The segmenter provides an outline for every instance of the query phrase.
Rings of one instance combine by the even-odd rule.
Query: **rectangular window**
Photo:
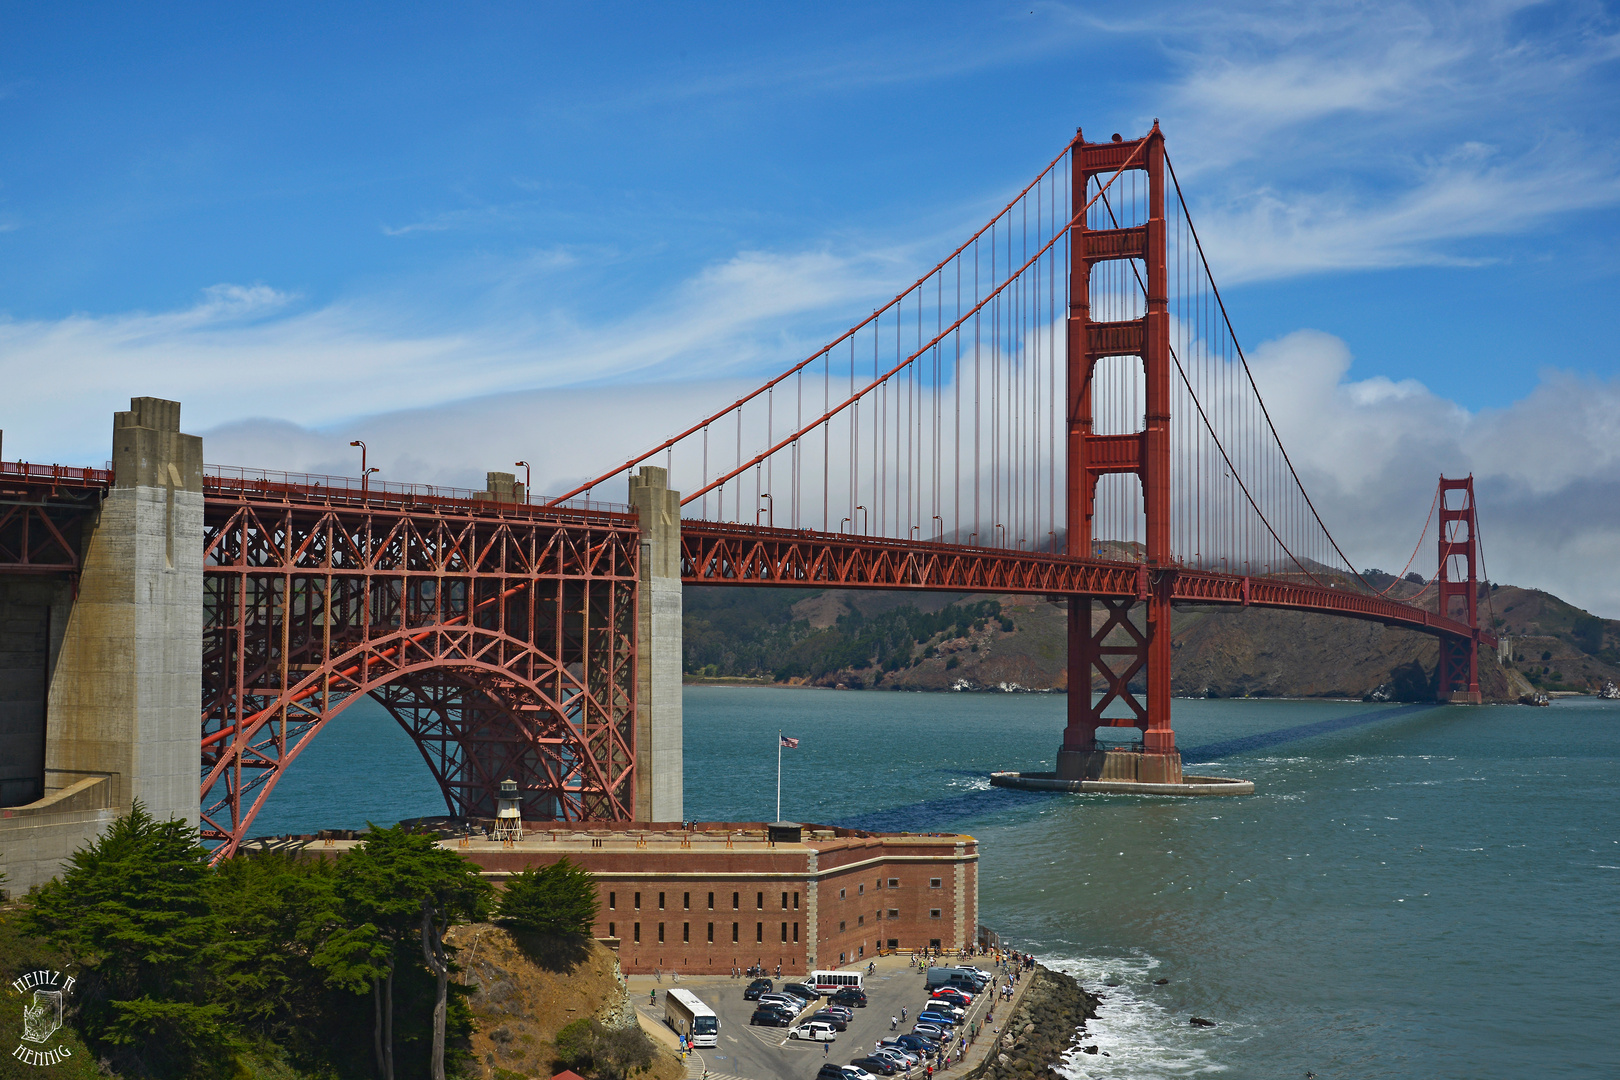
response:
[[[733,894],[733,909],[738,910],[740,906],[739,899],[741,894],[735,891]]]
[[[658,895],[658,910],[665,910],[665,893],[661,891]]]
[[[731,940],[735,943],[739,941],[739,923],[733,921]]]
[[[864,882],[859,884],[858,889],[858,895],[864,895]]]
[[[690,924],[683,922],[683,942],[690,942]]]
[[[900,884],[899,879],[891,878],[888,881],[888,887],[891,889],[898,888]]]
[[[841,888],[839,892],[839,899],[842,900],[846,898],[846,889]]]
[[[710,921],[707,925],[707,940],[710,944],[714,942],[714,923]]]
[[[941,945],[940,939],[930,939],[929,946],[933,949],[939,949]]]
[[[941,887],[942,883],[942,879],[938,878],[931,878],[930,880],[929,887],[936,889]]]
[[[663,943],[665,939],[665,924],[661,921],[658,925],[658,942]]]
[[[859,915],[857,921],[857,926],[864,926],[864,915]]]
[[[608,937],[617,937],[615,923],[611,922],[608,925]]]
[[[795,891],[793,894],[793,910],[799,910],[799,892]]]
[[[763,923],[759,921],[756,925],[756,942],[762,943],[763,939]]]
[[[781,906],[783,910],[788,910],[788,893],[784,891],[781,895]]]
[[[609,910],[614,910],[616,907],[616,892],[609,892],[608,905]]]
[[[683,909],[689,910],[691,905],[690,902],[690,893],[688,892],[683,893]]]
[[[839,926],[840,933],[846,931],[846,925],[844,921],[840,921]]]
[[[888,909],[887,917],[890,919],[898,919],[900,914],[899,909]]]
[[[799,941],[799,922],[793,922],[793,935],[792,939],[795,944]]]
[[[941,909],[930,909],[930,919],[937,919],[941,918]]]
[[[892,950],[898,949],[899,945],[898,939],[887,939],[887,947]]]
[[[715,895],[712,891],[708,893],[708,909],[713,910],[715,906]]]
[[[639,910],[641,906],[641,895],[639,891],[634,893],[633,900],[634,909]]]
[[[756,904],[757,910],[763,910],[763,892],[756,893]]]
[[[641,931],[640,922],[633,923],[633,938],[634,942],[639,943],[641,940]]]
[[[781,939],[784,944],[788,941],[788,924],[784,921],[781,925]]]

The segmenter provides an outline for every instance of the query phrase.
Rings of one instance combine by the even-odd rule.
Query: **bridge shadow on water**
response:
[[[937,831],[952,823],[1015,809],[1029,809],[1034,802],[1063,797],[1062,792],[1037,792],[999,788],[986,788],[857,815],[834,822],[838,826],[872,831],[915,832]],[[1185,763],[1208,762],[1435,709],[1438,703],[1416,703],[1349,715],[1185,748],[1181,752]],[[940,769],[935,772],[942,777],[984,778],[985,774],[968,770]]]

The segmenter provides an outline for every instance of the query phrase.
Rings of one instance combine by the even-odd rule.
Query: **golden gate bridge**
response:
[[[1263,401],[1156,123],[1143,138],[1086,142],[1080,132],[982,228],[889,302],[757,389],[555,498],[542,499],[506,481],[484,492],[229,468],[203,469],[201,829],[223,855],[235,850],[278,780],[326,723],[364,695],[380,701],[416,740],[455,817],[490,816],[501,778],[517,777],[529,818],[655,821],[656,665],[679,681],[678,588],[673,652],[657,620],[659,582],[1036,594],[1066,601],[1068,610],[1067,717],[1058,752],[1058,776],[1080,777],[1098,751],[1099,728],[1140,731],[1136,776],[1146,783],[1180,782],[1170,695],[1171,610],[1183,604],[1244,605],[1320,612],[1410,628],[1439,638],[1439,698],[1479,702],[1478,649],[1496,642],[1478,623],[1479,547],[1472,479],[1441,479],[1429,521],[1439,518],[1436,573],[1420,588],[1375,588],[1355,569],[1313,504]],[[122,481],[112,471],[22,464],[0,465],[0,572],[81,575],[84,509]],[[635,507],[592,500],[629,484]]]

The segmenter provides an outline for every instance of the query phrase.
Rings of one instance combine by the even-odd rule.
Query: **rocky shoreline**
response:
[[[1061,1065],[1065,1055],[1082,1040],[1084,1023],[1096,1017],[1101,998],[1084,991],[1073,977],[1038,965],[1028,976],[1031,980],[1010,1020],[1002,1025],[999,1046],[992,1049],[983,1062],[967,1074],[966,1080],[1046,1080],[1050,1077],[1062,1077],[1056,1067]]]

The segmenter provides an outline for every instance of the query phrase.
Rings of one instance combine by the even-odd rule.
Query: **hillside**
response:
[[[575,1021],[594,1018],[610,1029],[639,1029],[615,953],[596,941],[563,945],[543,939],[529,942],[491,923],[453,926],[447,939],[456,947],[461,981],[473,989],[467,1000],[475,1022],[471,1046],[478,1076],[498,1080],[551,1076],[556,1070],[558,1032]],[[668,1051],[657,1051],[650,1070],[640,1075],[647,1080],[678,1080],[685,1075],[685,1066]]]
[[[1066,606],[1031,596],[972,597],[962,594],[692,587],[685,590],[685,671],[692,680],[746,680],[852,688],[1065,690]],[[1173,691],[1179,696],[1235,697],[1250,696],[1425,700],[1433,697],[1439,644],[1424,634],[1341,617],[1264,609],[1187,606],[1173,620]],[[1488,700],[1504,701],[1539,692],[1595,692],[1607,682],[1620,683],[1620,621],[1599,619],[1545,592],[1493,584],[1481,590],[1481,620],[1508,638],[1512,659],[1502,664],[1492,652],[1481,657],[1481,689]],[[1375,586],[1412,594],[1418,587],[1372,571]]]

